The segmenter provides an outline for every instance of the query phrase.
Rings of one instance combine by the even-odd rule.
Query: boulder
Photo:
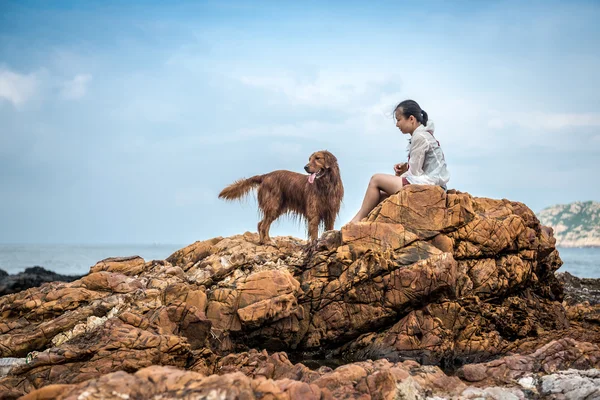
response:
[[[74,276],[58,274],[39,266],[36,266],[27,268],[22,272],[10,276],[6,271],[0,269],[0,296],[15,293],[34,287],[38,287],[45,283],[57,281],[67,282],[71,282],[80,278],[80,276]]]
[[[85,393],[107,398],[135,398],[197,396],[296,398],[423,398],[432,394],[450,397],[527,396],[530,390],[514,382],[535,376],[538,394],[540,377],[570,368],[591,369],[599,367],[600,310],[596,304],[564,302],[564,287],[554,273],[562,265],[551,230],[541,225],[534,214],[523,203],[474,197],[465,193],[428,186],[410,185],[381,203],[363,221],[327,232],[314,244],[290,237],[276,237],[271,245],[260,245],[256,233],[199,241],[178,251],[165,260],[145,261],[138,257],[115,258],[99,261],[85,277],[69,283],[55,282],[0,298],[0,357],[25,358],[28,363],[11,367],[8,375],[0,379],[0,398],[13,398],[29,393],[30,398],[76,398]],[[326,365],[341,365],[334,370],[324,365],[312,370],[300,362],[305,359]]]

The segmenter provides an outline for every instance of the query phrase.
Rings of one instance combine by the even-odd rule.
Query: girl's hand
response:
[[[394,166],[394,171],[396,176],[399,176],[408,171],[408,163],[400,163],[395,165]]]

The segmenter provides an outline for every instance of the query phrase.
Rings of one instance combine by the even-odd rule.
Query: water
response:
[[[562,272],[566,271],[580,278],[600,278],[600,248],[557,248],[564,265],[557,271]]]
[[[147,261],[165,259],[178,249],[185,247],[185,245],[152,244],[148,245],[25,245],[0,244],[0,268],[11,274],[22,272],[25,268],[37,265],[57,273],[69,275],[82,275],[89,272],[89,268],[102,259],[113,257],[140,256]]]
[[[0,244],[0,268],[11,274],[18,273],[31,266],[38,265],[50,270],[61,274],[74,275],[86,274],[96,262],[109,257],[120,257],[138,255],[147,261],[155,259],[164,259],[186,245],[168,245],[164,244],[146,245],[16,245]],[[578,277],[600,278],[600,248],[558,248],[559,252],[564,264],[558,271],[562,272],[567,271]]]

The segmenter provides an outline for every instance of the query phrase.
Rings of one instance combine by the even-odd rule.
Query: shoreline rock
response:
[[[557,273],[558,280],[563,284],[565,295],[564,301],[569,305],[573,305],[580,303],[589,302],[590,305],[595,305],[600,304],[600,278],[580,278],[573,275],[568,272]]]
[[[0,268],[0,296],[16,293],[27,289],[40,286],[45,283],[52,282],[71,282],[81,278],[83,276],[75,276],[59,274],[39,266],[36,266],[27,268],[22,272],[16,274],[10,275],[5,271]]]
[[[54,282],[0,298],[0,357],[28,357],[28,364],[16,366],[0,382],[0,398],[75,398],[89,392],[105,398],[180,398],[185,393],[191,397],[246,398],[344,398],[386,399],[399,398],[534,398],[547,389],[558,396],[567,393],[552,383],[545,386],[541,378],[571,368],[593,371],[600,366],[600,305],[565,301],[569,293],[554,272],[562,265],[551,230],[541,225],[534,213],[521,203],[475,197],[452,190],[411,185],[384,201],[362,222],[324,233],[315,244],[290,237],[274,237],[274,245],[258,245],[258,235],[251,233],[193,243],[163,260],[146,261],[138,257],[105,259],[90,268],[89,274],[71,283]],[[597,381],[594,374],[582,377],[593,390]],[[344,364],[333,368],[318,363],[322,359]],[[312,355],[313,370],[298,362]]]

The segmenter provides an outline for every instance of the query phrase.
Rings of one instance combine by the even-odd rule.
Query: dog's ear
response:
[[[333,154],[327,151],[323,151],[322,153],[324,157],[325,161],[325,168],[329,168],[328,169],[335,165],[337,162],[337,160],[335,156],[333,156]]]

